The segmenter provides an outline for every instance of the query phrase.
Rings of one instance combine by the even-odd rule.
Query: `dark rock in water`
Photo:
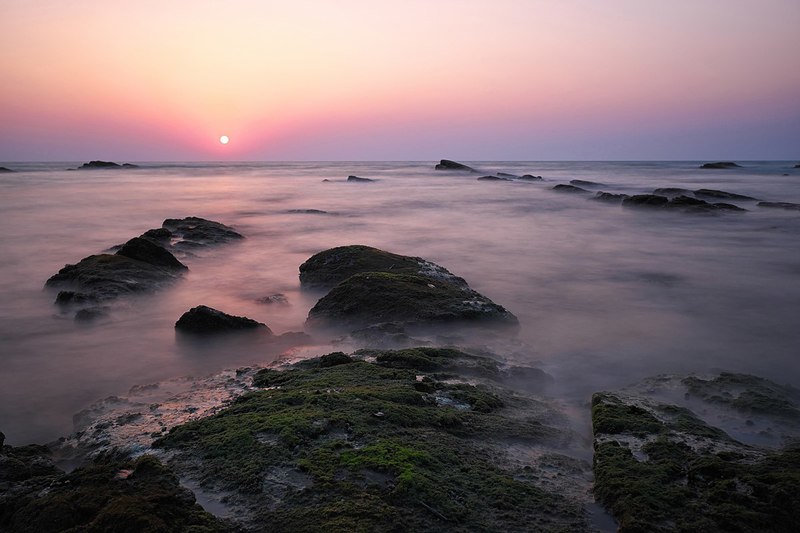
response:
[[[800,169],[800,164],[796,164],[793,168],[798,169]]]
[[[486,175],[488,176],[484,176],[477,178],[477,180],[490,181],[511,181],[507,178],[498,176]]]
[[[165,228],[157,228],[148,230],[140,236],[142,239],[146,239],[157,244],[162,246],[169,245],[172,237],[172,232]]]
[[[685,195],[692,194],[692,191],[687,189],[681,188],[673,188],[667,187],[669,188],[658,188],[654,190],[654,194],[659,195],[666,196],[670,196]]]
[[[630,197],[626,194],[619,194],[600,191],[593,197],[589,200],[594,200],[612,203],[620,203],[624,200]]]
[[[694,191],[695,196],[719,199],[740,200],[750,200],[754,201],[758,199],[752,197],[729,192],[709,189],[700,189]]]
[[[327,179],[323,179],[322,182],[331,182],[331,180],[326,178]]]
[[[674,380],[668,376],[658,376],[636,391],[594,393],[592,400],[592,419],[594,438],[595,498],[610,510],[620,525],[620,531],[794,531],[800,523],[800,497],[796,489],[800,484],[800,447],[796,441],[779,450],[762,449],[736,440],[721,429],[708,424],[684,406],[658,401],[659,385],[664,382],[665,397],[671,402],[678,396]],[[689,389],[686,401],[702,398],[702,412],[706,417],[742,428],[752,427],[762,414],[784,409],[797,430],[797,405],[786,401],[780,386],[757,377],[735,374],[723,374],[710,380],[691,377],[681,380]]]
[[[435,165],[435,170],[446,170],[459,171],[476,172],[473,168],[463,164],[450,160],[442,159],[439,164]]]
[[[518,179],[521,177],[519,176],[514,174],[503,172],[497,172],[496,175],[500,177],[502,177],[514,179]]]
[[[259,303],[270,304],[288,305],[288,299],[284,294],[280,293],[275,294],[260,298],[257,300]]]
[[[180,238],[186,241],[202,244],[220,244],[245,238],[232,228],[218,222],[212,221],[197,217],[187,217],[183,219],[167,219],[163,222],[162,226],[172,232],[176,238]]]
[[[447,269],[421,258],[400,255],[363,245],[350,245],[329,249],[314,255],[299,267],[301,285],[305,287],[330,288],[355,274],[367,272],[386,272],[423,275],[435,279],[443,279],[458,286],[467,287],[466,281],[450,273]]]
[[[683,195],[679,195],[669,200],[665,207],[686,207],[707,206],[711,205],[707,202],[696,198]]]
[[[90,322],[107,316],[107,312],[106,308],[102,307],[89,307],[80,309],[76,312],[74,317],[76,321],[86,322]]]
[[[127,163],[121,165],[117,163],[106,161],[96,160],[88,162],[83,164],[77,169],[99,169],[122,168],[139,168],[138,165]]]
[[[504,325],[517,325],[517,318],[504,308],[469,288],[439,279],[419,275],[382,272],[368,272],[351,276],[336,286],[309,311],[307,323],[311,325],[339,325],[361,327],[383,322],[400,322],[412,325],[425,325],[430,323],[465,322]]]
[[[621,201],[623,206],[632,207],[661,207],[668,203],[669,199],[663,196],[650,194],[643,194],[639,195],[634,195]]]
[[[372,348],[391,348],[404,347],[413,345],[420,346],[427,344],[426,342],[415,339],[408,335],[403,324],[399,322],[385,322],[376,324],[349,332],[352,338],[365,343]]]
[[[542,176],[536,176],[528,174],[524,174],[517,179],[520,181],[543,181],[543,180]]]
[[[15,171],[6,167],[4,167],[0,166],[0,173],[10,173],[15,172]]]
[[[0,457],[0,530],[11,533],[19,532],[94,531],[191,531],[217,533],[237,530],[230,525],[219,520],[196,504],[194,495],[180,485],[178,477],[151,456],[142,456],[134,461],[111,454],[101,455],[89,464],[66,473],[55,467],[46,447],[32,445],[15,448],[5,446]],[[9,466],[13,466],[16,479],[2,480]]]
[[[1,451],[4,444],[5,439],[5,435],[1,430],[0,433],[0,451]]]
[[[570,184],[581,187],[606,187],[607,185],[597,182],[582,180],[578,179],[570,180]]]
[[[800,210],[800,204],[787,202],[764,202],[762,201],[757,204],[758,207],[771,208],[776,208],[788,210]]]
[[[292,214],[329,214],[327,211],[315,209],[292,209],[287,211],[287,213]]]
[[[97,296],[74,291],[66,290],[58,293],[56,297],[55,303],[62,306],[94,304],[98,302]]]
[[[714,203],[709,205],[711,205],[713,209],[718,210],[745,212],[748,210],[732,204],[726,203]]]
[[[116,253],[116,254],[147,263],[151,265],[177,270],[188,270],[188,268],[183,264],[172,254],[161,246],[155,244],[151,241],[143,238],[135,237],[124,244]]]
[[[230,315],[218,310],[202,305],[193,308],[183,314],[175,324],[175,328],[183,332],[204,334],[209,333],[220,333],[247,330],[258,330],[271,335],[271,330],[264,324],[248,318]]]
[[[590,191],[573,185],[561,184],[557,184],[552,189],[557,192],[574,193],[589,193]]]
[[[47,287],[60,288],[82,293],[97,301],[112,299],[124,294],[139,293],[153,291],[175,281],[181,276],[183,269],[164,268],[120,255],[101,254],[87,257],[73,265],[67,265],[45,282]]]
[[[347,177],[347,182],[363,182],[361,183],[370,182],[374,182],[375,180],[374,179],[358,177],[358,176],[351,175]]]
[[[716,162],[712,163],[705,163],[699,168],[704,169],[722,169],[741,168],[740,165],[733,162]]]

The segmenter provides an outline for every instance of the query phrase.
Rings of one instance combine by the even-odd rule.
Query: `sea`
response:
[[[548,394],[561,401],[586,406],[592,392],[618,387],[661,373],[745,372],[800,387],[800,211],[759,207],[755,201],[732,201],[748,212],[707,215],[660,209],[629,208],[588,199],[593,195],[554,192],[553,186],[577,179],[601,183],[590,190],[639,195],[661,187],[724,190],[768,201],[800,203],[800,172],[793,161],[740,161],[741,169],[701,170],[702,161],[638,162],[468,162],[481,174],[435,171],[434,161],[394,162],[137,163],[138,169],[74,170],[80,162],[0,163],[17,172],[0,174],[0,428],[10,445],[50,441],[73,432],[73,416],[100,398],[123,396],[132,388],[184,376],[204,376],[247,365],[266,365],[287,356],[271,345],[245,342],[184,343],[175,335],[174,324],[184,311],[201,304],[266,323],[274,332],[303,331],[306,316],[321,294],[300,289],[297,269],[309,256],[336,245],[363,244],[400,254],[423,257],[466,279],[470,286],[517,315],[522,327],[506,345],[487,338],[485,345],[507,361],[541,367],[556,379]],[[121,299],[111,304],[107,316],[92,322],[77,321],[54,305],[55,293],[44,288],[45,281],[63,267],[160,226],[164,219],[198,216],[233,226],[247,238],[240,242],[202,251],[184,260],[190,269],[184,280],[161,292]],[[318,338],[299,355],[318,355],[340,348],[336,336]],[[542,182],[476,180],[479,176],[498,172],[542,176]],[[371,182],[347,182],[349,174],[375,180]]]

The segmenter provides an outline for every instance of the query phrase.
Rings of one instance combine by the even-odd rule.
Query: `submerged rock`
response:
[[[185,242],[203,245],[221,244],[245,238],[231,227],[221,223],[197,217],[187,217],[182,219],[167,219],[163,222],[162,227],[172,232],[173,236],[181,239]]]
[[[626,194],[619,194],[599,191],[589,200],[594,200],[612,203],[620,203],[626,199],[630,196]]]
[[[193,308],[183,314],[175,324],[176,330],[189,333],[200,334],[206,334],[230,332],[246,330],[258,330],[272,336],[272,331],[264,324],[246,317],[234,316],[207,306],[202,305]]]
[[[706,163],[700,166],[701,169],[721,169],[742,168],[734,162],[715,162],[713,163]]]
[[[367,272],[386,272],[422,275],[436,279],[442,279],[459,286],[467,286],[466,282],[439,265],[418,257],[405,256],[362,245],[351,245],[332,248],[318,253],[299,266],[301,286],[308,288],[331,288],[355,274]]]
[[[289,304],[288,298],[284,294],[280,293],[276,293],[271,295],[260,298],[257,301],[260,303],[272,305],[272,304],[285,305]]]
[[[459,171],[476,172],[473,168],[463,164],[451,160],[443,159],[435,166],[435,170],[444,170]]]
[[[572,179],[574,180],[570,180],[570,184],[581,187],[589,187],[593,188],[600,187],[605,187],[608,186],[602,183],[584,180],[576,179]]]
[[[775,208],[789,210],[800,210],[800,204],[787,202],[764,202],[762,201],[757,204],[758,207],[771,208]]]
[[[376,180],[368,178],[364,178],[352,175],[349,175],[347,179],[348,182],[372,182],[376,181]]]
[[[800,447],[795,443],[777,451],[762,449],[738,441],[722,430],[707,423],[685,407],[659,401],[658,394],[663,389],[668,397],[677,398],[673,379],[659,377],[642,384],[641,392],[596,393],[592,399],[592,416],[594,440],[595,497],[615,515],[621,532],[644,531],[792,531],[800,521],[800,496],[794,488],[800,483]],[[706,401],[715,402],[714,398],[729,398],[732,405],[742,398],[749,405],[753,400],[767,411],[774,412],[775,399],[763,403],[751,385],[763,387],[765,380],[751,376],[721,374],[718,379],[706,380],[686,377],[689,390],[700,391]],[[740,426],[747,426],[745,418],[753,415],[751,411],[743,411]],[[769,382],[768,391],[776,386]]]
[[[511,180],[505,177],[486,175],[488,176],[484,176],[477,178],[477,180],[486,181],[511,181]]]
[[[627,198],[622,201],[622,205],[628,207],[664,207],[669,201],[668,197],[651,194],[641,194],[639,195],[634,195]]]
[[[10,173],[15,172],[15,171],[6,167],[4,167],[0,166],[0,173]]]
[[[558,184],[551,189],[558,192],[573,193],[589,193],[590,191],[574,185],[562,184]]]
[[[716,190],[708,189],[699,189],[694,191],[695,196],[705,197],[719,199],[742,200],[750,200],[754,201],[758,199],[752,197],[739,194]]]
[[[513,314],[472,289],[446,281],[419,275],[382,272],[367,272],[353,275],[337,285],[309,311],[307,322],[311,325],[326,324],[352,326],[366,326],[382,322],[399,322],[419,326],[428,324],[452,322],[465,322],[515,326],[519,323]]]

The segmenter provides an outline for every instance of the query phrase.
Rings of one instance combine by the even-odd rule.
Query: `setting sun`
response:
[[[223,135],[219,137],[219,142],[224,145],[228,144],[230,141],[229,137],[227,135]]]

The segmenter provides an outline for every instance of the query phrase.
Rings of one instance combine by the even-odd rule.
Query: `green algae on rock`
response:
[[[596,393],[592,401],[594,444],[595,497],[610,510],[618,521],[620,532],[697,531],[715,532],[734,531],[795,531],[800,521],[800,496],[795,488],[800,485],[800,446],[792,445],[779,452],[768,452],[738,442],[719,429],[709,426],[684,407],[658,402],[645,396],[625,393]]]
[[[540,488],[531,476],[506,468],[500,449],[509,442],[562,446],[566,431],[542,422],[552,419],[552,413],[537,401],[488,384],[457,382],[449,372],[447,381],[425,372],[445,365],[445,361],[468,360],[473,368],[494,369],[490,361],[478,364],[479,357],[452,350],[426,348],[416,354],[363,351],[353,355],[335,353],[300,363],[285,370],[264,369],[255,376],[254,385],[265,389],[244,395],[218,414],[177,427],[155,443],[175,456],[171,464],[179,470],[195,468],[200,485],[210,490],[225,491],[229,501],[236,501],[250,511],[249,529],[276,531],[583,531],[589,528],[580,504],[559,494]]]
[[[299,266],[301,286],[308,287],[329,289],[353,275],[368,272],[384,272],[420,275],[438,279],[443,279],[455,285],[466,286],[466,282],[441,266],[418,257],[405,256],[362,245],[351,245],[332,248],[318,253]]]
[[[309,311],[308,324],[332,324],[359,327],[385,322],[397,321],[410,325],[419,325],[452,322],[464,322],[516,326],[518,322],[515,316],[504,308],[471,289],[456,285],[442,279],[433,279],[422,275],[369,272],[354,275],[337,285]]]
[[[196,504],[193,494],[180,486],[176,476],[153,457],[143,456],[133,461],[111,455],[98,457],[94,462],[66,474],[54,467],[44,446],[29,446],[14,448],[4,445],[0,459],[12,458],[27,469],[22,477],[18,476],[10,484],[4,476],[0,481],[0,530],[10,532],[103,532],[107,531],[134,532],[144,531],[169,533],[176,531],[189,531],[195,533],[231,532],[237,530],[235,526],[222,522]]]

